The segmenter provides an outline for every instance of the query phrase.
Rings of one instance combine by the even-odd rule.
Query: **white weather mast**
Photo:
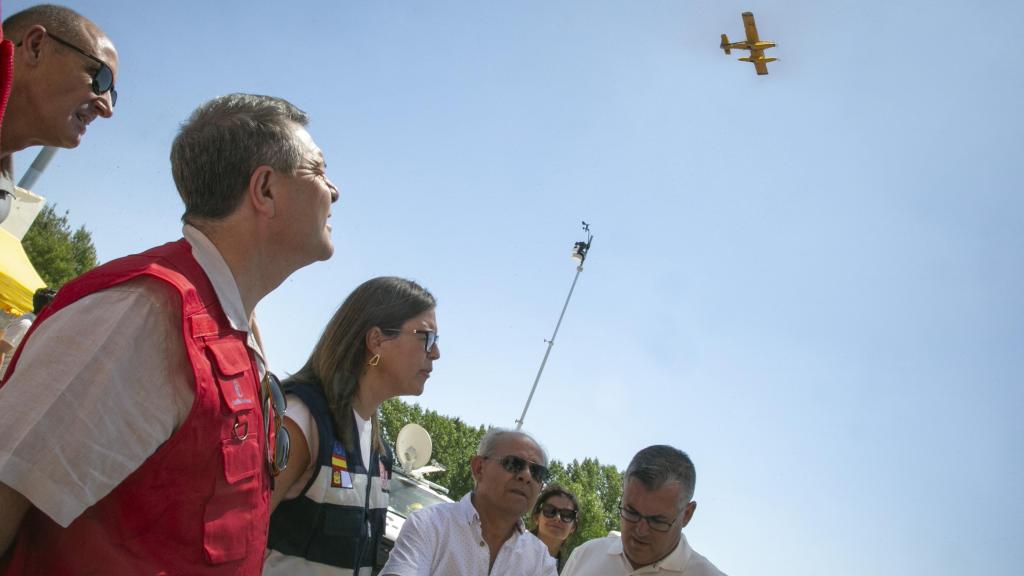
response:
[[[551,338],[546,341],[547,347],[520,418],[516,420],[516,430],[521,430],[538,384],[549,356],[579,277],[583,270],[583,265],[592,242],[593,236],[590,232],[590,228],[588,222],[582,221],[582,227],[587,236],[587,240],[576,242],[572,250],[571,257],[578,262],[575,275]]]

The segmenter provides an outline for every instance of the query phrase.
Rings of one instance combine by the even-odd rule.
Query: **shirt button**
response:
[[[484,541],[480,541],[479,544],[482,548],[483,547],[485,546],[485,542]]]

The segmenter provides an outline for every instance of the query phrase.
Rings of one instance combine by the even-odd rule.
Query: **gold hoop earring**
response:
[[[367,364],[370,366],[376,366],[379,364],[380,360],[380,354],[378,353],[371,357]]]

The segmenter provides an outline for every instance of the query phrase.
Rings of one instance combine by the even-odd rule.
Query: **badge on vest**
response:
[[[353,488],[351,476],[349,472],[345,450],[341,442],[336,440],[333,446],[331,461],[332,472],[331,483],[331,488],[344,488],[349,489]]]

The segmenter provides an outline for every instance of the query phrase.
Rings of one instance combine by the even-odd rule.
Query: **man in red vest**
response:
[[[283,401],[263,356],[252,312],[259,301],[299,268],[333,255],[328,218],[339,193],[327,177],[322,153],[305,129],[307,115],[283,99],[234,93],[202,104],[182,127],[170,152],[174,179],[185,206],[183,239],[107,263],[65,285],[23,340],[10,365],[0,396],[0,574],[260,574],[267,540],[270,491],[274,475],[287,464],[287,432],[281,428]]]
[[[11,154],[32,146],[77,147],[93,119],[112,117],[117,97],[115,86],[118,67],[118,54],[112,42],[98,26],[73,10],[56,5],[39,5],[18,12],[5,19],[0,37],[0,164],[0,222],[6,218],[13,192]]]

